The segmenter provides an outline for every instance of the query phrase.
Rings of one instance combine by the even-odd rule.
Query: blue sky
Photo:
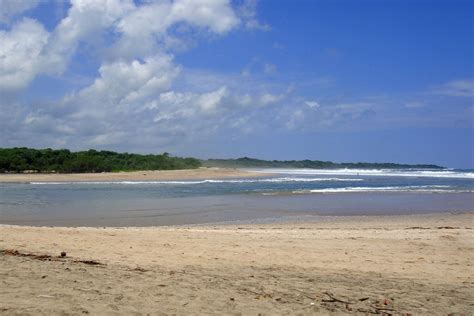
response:
[[[432,163],[461,168],[474,168],[474,146],[473,1],[396,0],[384,1],[260,1],[191,0],[163,1],[76,0],[72,1],[0,0],[0,147],[22,146],[85,149],[91,148],[148,153],[168,152],[205,158],[248,156],[269,159],[317,159],[339,161],[386,161],[408,163]]]

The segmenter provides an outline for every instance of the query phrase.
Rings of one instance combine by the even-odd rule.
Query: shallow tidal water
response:
[[[393,215],[474,211],[474,173],[469,170],[458,171],[454,170],[435,171],[417,170],[344,170],[268,169],[257,171],[274,173],[271,177],[239,179],[182,181],[112,182],[0,183],[0,224],[63,226],[154,226],[243,221],[248,222],[266,222],[345,215]]]

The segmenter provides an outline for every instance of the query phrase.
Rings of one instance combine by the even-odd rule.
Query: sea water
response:
[[[80,226],[152,226],[245,221],[243,222],[303,219],[335,215],[391,215],[474,211],[474,170],[467,170],[357,169],[255,169],[251,171],[262,173],[262,177],[256,178],[194,180],[184,181],[127,181],[105,182],[52,182],[0,183],[0,224]]]

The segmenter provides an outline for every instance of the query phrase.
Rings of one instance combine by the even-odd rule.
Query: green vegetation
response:
[[[10,172],[15,173],[27,172],[60,173],[73,173],[98,172],[152,170],[166,170],[193,169],[201,167],[252,168],[302,168],[325,169],[346,168],[359,169],[404,169],[408,168],[429,169],[444,169],[440,166],[429,164],[419,164],[415,165],[387,163],[336,163],[328,161],[307,160],[273,161],[262,160],[245,157],[236,159],[218,159],[200,160],[193,158],[183,158],[171,156],[167,153],[156,155],[145,155],[93,150],[74,152],[64,149],[57,150],[49,149],[13,148],[0,148],[0,173]]]
[[[346,168],[351,169],[406,169],[410,168],[425,169],[442,169],[445,167],[429,164],[417,164],[413,165],[407,164],[383,163],[368,163],[364,162],[352,163],[336,163],[328,161],[308,160],[295,160],[285,161],[271,160],[273,161],[255,159],[246,157],[235,159],[217,159],[201,160],[202,165],[206,167],[216,167],[239,168],[301,168],[324,169]]]
[[[153,170],[164,170],[193,169],[201,166],[200,161],[194,158],[185,158],[173,157],[166,153],[159,155],[144,155],[91,150],[78,152],[71,152],[65,149],[57,150],[50,149],[8,148],[0,148],[0,173],[11,172],[49,172],[68,173],[99,172],[122,171]]]

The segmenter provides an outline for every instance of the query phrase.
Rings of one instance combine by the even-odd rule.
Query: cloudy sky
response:
[[[170,152],[176,155],[189,155],[202,158],[248,156],[269,159],[315,159],[339,161],[387,161],[411,163],[436,163],[453,167],[474,168],[473,148],[474,144],[473,1],[443,0],[336,1],[326,0],[275,1],[179,0],[136,1],[130,0],[0,0],[0,147],[19,146],[65,148],[76,150],[93,148],[146,153]]]

